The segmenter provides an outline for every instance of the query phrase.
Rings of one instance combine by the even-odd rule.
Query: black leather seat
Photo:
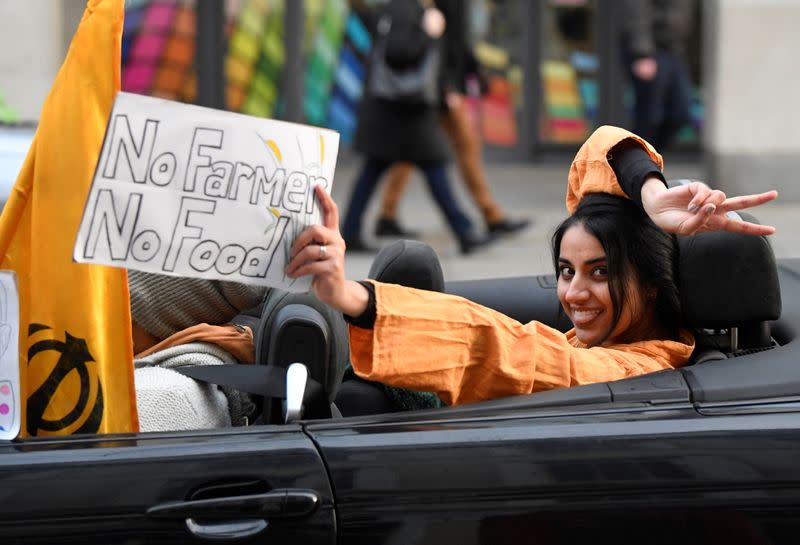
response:
[[[679,280],[684,318],[687,325],[698,332],[698,357],[713,350],[719,351],[719,358],[772,346],[770,322],[777,319],[781,312],[780,288],[775,257],[768,239],[764,237],[724,232],[709,232],[687,237],[678,237],[679,251]],[[444,283],[443,291],[464,297],[504,313],[522,323],[537,320],[564,332],[573,327],[561,307],[556,294],[556,279],[554,274],[522,277],[484,279]],[[378,278],[377,272],[385,274],[381,281],[414,285],[423,289],[440,289],[441,268],[433,250],[423,243],[414,241],[399,241],[385,249],[376,257],[370,276]],[[740,214],[747,221],[758,222],[752,215]]]
[[[773,346],[769,322],[779,318],[781,311],[781,293],[775,256],[767,237],[723,232],[708,232],[689,237],[679,237],[680,263],[679,268],[683,315],[687,325],[698,331],[698,351],[716,349],[728,355],[736,355]],[[744,219],[755,222],[755,217],[741,213]]]
[[[265,299],[259,324],[254,332],[255,363],[283,367],[298,362],[307,366],[309,378],[322,387],[321,398],[306,406],[305,418],[318,418],[327,416],[330,410],[336,416],[337,410],[333,404],[349,359],[349,352],[347,328],[342,315],[321,302],[312,293],[291,293],[272,289]],[[282,399],[273,399],[263,403],[261,419],[266,422],[277,422],[276,413],[280,416]]]
[[[443,274],[438,257],[433,249],[425,243],[413,240],[398,240],[382,248],[374,260],[369,270],[368,277],[386,283],[398,284],[410,287],[432,291],[444,291],[444,281]]]

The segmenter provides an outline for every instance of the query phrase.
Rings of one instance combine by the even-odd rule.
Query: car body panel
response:
[[[165,519],[148,516],[146,510],[172,502],[184,502],[201,488],[223,491],[210,495],[220,498],[289,489],[315,491],[319,496],[319,505],[309,516],[268,519],[268,527],[248,542],[295,542],[329,544],[336,542],[332,495],[324,467],[315,448],[299,426],[266,426],[231,431],[142,434],[102,437],[29,440],[0,446],[0,480],[3,484],[0,494],[0,537],[7,543],[191,543],[206,542],[187,532],[186,517]],[[247,517],[229,517],[219,521],[198,520],[202,524],[217,526]]]
[[[635,378],[406,415],[367,417],[343,423],[319,421],[306,427],[323,452],[336,496],[341,543],[584,543],[765,543],[797,543],[800,527],[800,371],[796,350],[800,342],[800,260],[783,260],[778,269],[784,308],[780,319],[770,324],[778,343],[768,348]],[[502,310],[509,300],[518,320],[533,319],[524,313],[533,310],[549,317],[554,327],[563,328],[552,282],[536,277],[516,280],[495,291],[490,280],[450,283],[447,289]]]
[[[223,430],[22,440],[0,445],[0,538],[9,543],[207,543],[189,531],[185,515],[161,519],[152,509],[170,510],[177,502],[284,493],[300,502],[309,492],[319,499],[311,511],[270,518],[266,529],[236,543],[445,544],[499,543],[720,544],[794,544],[800,535],[800,337],[800,259],[781,261],[779,271],[784,313],[770,325],[776,344],[763,350],[610,383],[602,383],[441,409]],[[552,282],[542,276],[507,283],[505,290],[492,290],[492,280],[457,285],[489,304],[509,296],[518,315],[537,308],[556,322],[561,322]],[[227,515],[226,524],[253,520],[252,512],[243,507],[243,518]],[[205,528],[222,523],[197,517],[195,521]],[[224,504],[217,515],[237,510]]]
[[[800,467],[797,463],[800,441],[797,406],[785,413],[764,415],[752,408],[750,414],[715,417],[702,416],[690,404],[661,407],[640,406],[573,409],[533,409],[524,414],[458,418],[458,411],[415,421],[374,422],[338,427],[333,423],[308,426],[322,451],[331,474],[336,497],[341,543],[598,543],[715,543],[716,526],[745,525],[764,535],[765,543],[782,543],[785,528],[800,529]]]

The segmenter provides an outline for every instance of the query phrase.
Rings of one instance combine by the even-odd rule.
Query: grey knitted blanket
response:
[[[248,396],[238,392],[194,380],[175,371],[176,367],[238,363],[231,354],[212,343],[196,342],[168,348],[134,361],[134,372],[137,406],[141,431],[168,431],[225,427],[243,424],[254,408]]]

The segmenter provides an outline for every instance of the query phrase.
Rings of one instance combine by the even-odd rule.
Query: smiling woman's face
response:
[[[580,224],[575,224],[567,229],[562,238],[560,248],[558,276],[558,296],[562,306],[575,327],[577,339],[588,346],[605,345],[623,342],[633,342],[644,338],[643,333],[653,325],[652,312],[648,312],[644,303],[641,288],[633,278],[627,278],[627,298],[622,304],[623,308],[618,322],[614,324],[614,309],[609,288],[608,266],[605,251],[599,240],[591,234]]]

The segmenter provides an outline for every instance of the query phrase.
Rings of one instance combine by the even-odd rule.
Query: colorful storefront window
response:
[[[623,78],[616,86],[608,86],[609,68],[621,59],[607,43],[598,51],[597,30],[613,16],[598,22],[601,9],[620,9],[618,4],[597,0],[461,0],[468,4],[468,32],[475,56],[483,67],[487,83],[482,94],[476,81],[468,82],[467,100],[476,129],[488,146],[527,152],[539,146],[579,144],[601,122],[625,125],[623,117],[631,105],[629,86]],[[343,143],[350,141],[355,127],[372,40],[367,16],[378,0],[302,0],[305,20],[302,30],[304,39],[302,112],[306,123],[339,130]],[[122,89],[192,103],[198,94],[195,68],[196,0],[127,0],[123,42]],[[281,117],[286,60],[284,27],[287,0],[226,0],[225,30],[227,38],[225,61],[227,107],[231,110],[264,117]],[[696,144],[703,116],[700,88],[696,88],[692,124],[679,135],[680,142]],[[611,103],[619,104],[616,117],[607,111]],[[607,39],[614,39],[612,30],[606,28]]]
[[[472,95],[475,106],[475,114],[479,121],[479,128],[483,141],[487,144],[502,147],[513,148],[519,144],[520,125],[525,98],[524,87],[524,61],[526,57],[524,37],[527,13],[523,2],[507,2],[491,0],[472,0],[470,10],[472,15],[471,26],[475,57],[488,74],[488,91],[482,96]]]
[[[599,87],[598,82],[598,60],[593,31],[594,1],[567,1],[550,1],[544,7],[541,14],[541,45],[542,54],[539,68],[541,81],[541,113],[539,119],[539,138],[544,143],[577,143],[583,141],[597,124]]]

